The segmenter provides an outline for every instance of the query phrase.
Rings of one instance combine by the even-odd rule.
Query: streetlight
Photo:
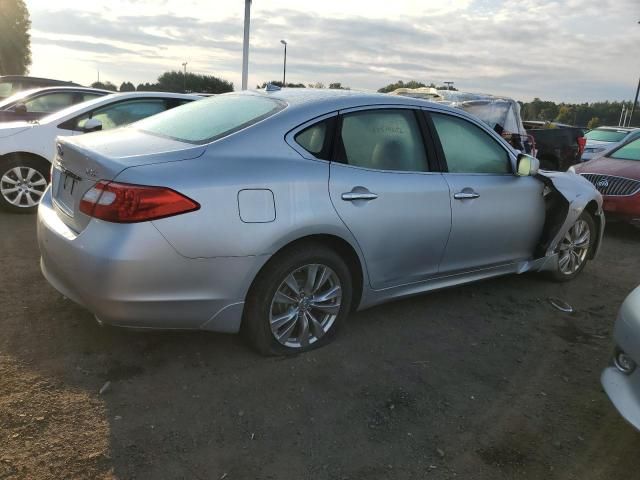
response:
[[[186,69],[188,62],[185,61],[182,65],[184,68],[184,72],[183,77],[184,75],[183,82],[183,93],[186,93]]]
[[[243,55],[242,78],[242,90],[246,90],[248,81],[248,69],[249,47],[250,21],[250,13],[252,0],[245,0],[244,32],[243,43]]]
[[[287,43],[284,39],[279,42],[284,45],[284,59],[283,78],[283,87],[286,87],[286,70],[287,50]]]

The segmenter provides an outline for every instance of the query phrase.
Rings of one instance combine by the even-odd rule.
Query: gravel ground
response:
[[[612,324],[621,301],[640,280],[639,257],[640,232],[624,225],[609,225],[601,255],[571,284],[553,284],[534,274],[501,278],[399,301],[352,315],[336,342],[322,349],[293,358],[259,358],[236,336],[201,333],[138,333],[97,325],[90,314],[53,291],[39,273],[34,217],[0,214],[1,249],[0,294],[0,479],[116,478],[121,479],[451,479],[597,479],[632,478],[640,469],[640,435],[619,417],[600,388],[598,375],[610,356]],[[553,309],[546,300],[551,296],[562,298],[578,310],[570,315]]]

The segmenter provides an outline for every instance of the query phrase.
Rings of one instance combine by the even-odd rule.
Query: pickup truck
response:
[[[571,166],[580,163],[582,154],[586,144],[586,139],[582,128],[565,125],[534,121],[522,121],[527,133],[535,140],[536,156],[540,161],[541,169],[550,170],[565,171]]]

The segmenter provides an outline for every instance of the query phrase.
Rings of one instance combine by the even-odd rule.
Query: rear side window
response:
[[[179,107],[137,123],[135,127],[145,132],[175,139],[185,142],[198,144],[207,143],[223,137],[254,124],[268,117],[285,108],[286,104],[275,99],[256,95],[236,94],[214,96]]]
[[[317,123],[307,128],[296,134],[295,141],[303,148],[316,157],[325,160],[330,160],[332,139],[336,118],[334,117]]]
[[[345,114],[342,120],[341,133],[341,149],[340,160],[351,165],[366,168],[382,170],[423,172],[428,170],[427,156],[420,128],[413,110],[389,109],[387,110],[370,110]]]
[[[444,153],[449,173],[472,173],[505,174],[512,173],[512,169],[508,154],[505,149],[487,133],[475,125],[461,118],[449,115],[432,113],[431,116]]]
[[[74,104],[75,97],[75,93],[71,92],[57,92],[55,93],[45,94],[24,102],[24,104],[28,112],[52,113],[63,109]]]

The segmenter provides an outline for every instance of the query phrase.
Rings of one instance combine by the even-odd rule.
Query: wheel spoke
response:
[[[35,169],[30,168],[26,171],[28,172],[26,177],[25,179],[26,181],[30,181],[31,179],[37,172]]]
[[[295,307],[294,309],[282,314],[272,318],[271,323],[272,328],[278,329],[284,325],[288,322],[295,319],[300,311]]]
[[[315,318],[311,312],[307,311],[305,315],[310,324],[311,330],[314,336],[319,339],[326,333],[321,323]]]
[[[45,179],[41,177],[41,178],[31,183],[32,186],[42,186],[47,184],[47,183]]]
[[[341,293],[341,288],[338,284],[326,292],[325,293],[314,296],[312,300],[313,303],[322,303],[335,298]]]
[[[297,295],[301,294],[300,293],[300,288],[298,283],[293,274],[289,274],[285,279],[285,282],[290,289]]]
[[[274,301],[275,303],[288,304],[297,304],[297,301],[280,290],[275,294]]]
[[[12,187],[14,188],[2,189],[2,193],[4,194],[8,194],[13,193],[19,191],[19,187]]]
[[[304,288],[305,294],[310,294],[313,292],[318,271],[319,265],[315,264],[309,265],[306,269],[306,280]]]
[[[559,259],[559,266],[561,270],[564,270],[567,266],[570,260],[570,253],[566,253],[568,254],[562,255]]]
[[[340,312],[341,304],[329,305],[317,304],[319,303],[311,302],[311,307],[324,313],[327,313],[332,315],[336,315]]]
[[[298,322],[297,322],[295,318],[281,333],[277,334],[276,334],[278,341],[282,343],[286,343],[286,341],[290,339],[292,333]]]
[[[8,183],[14,185],[18,184],[19,182],[18,180],[14,180],[14,179],[8,176],[8,174],[6,174],[2,177],[1,182],[6,183]]]
[[[589,231],[585,231],[574,243],[575,247],[581,248],[589,244],[590,240],[590,235]]]
[[[305,347],[309,345],[309,322],[306,314],[302,314],[304,315],[299,316],[300,331],[298,339],[302,346]]]
[[[329,270],[328,268],[323,266],[322,268],[319,276],[313,287],[312,291],[309,293],[313,294],[317,293],[320,288],[326,283],[330,276]]]

